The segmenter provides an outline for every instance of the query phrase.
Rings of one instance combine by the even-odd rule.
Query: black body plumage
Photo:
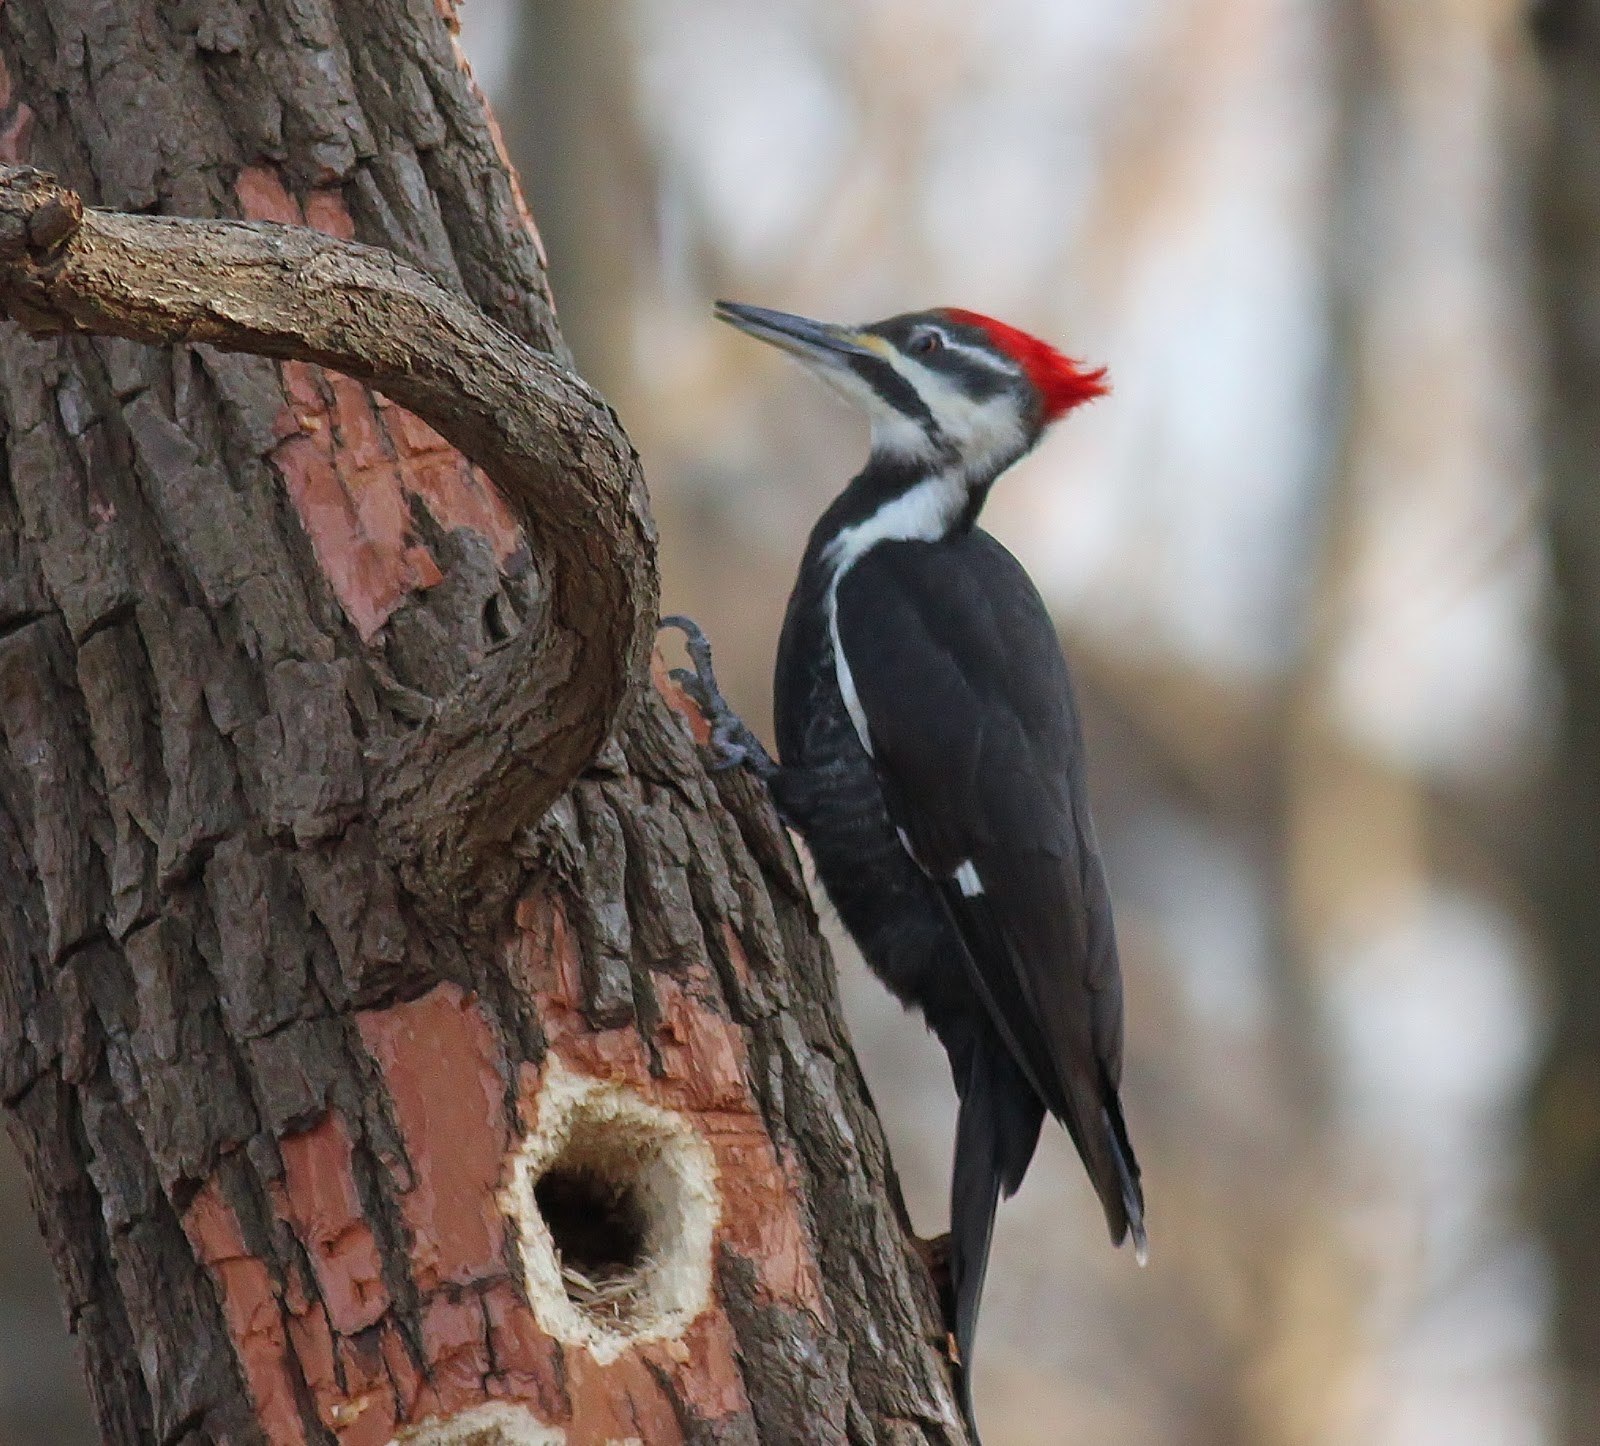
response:
[[[965,313],[926,313],[814,341],[799,319],[731,306],[723,314],[760,335],[798,335],[810,346],[859,346],[849,364],[887,411],[890,446],[875,433],[873,456],[813,529],[787,610],[777,655],[774,698],[780,761],[770,780],[779,809],[805,840],[826,893],[872,969],[904,1003],[920,1011],[947,1051],[960,1103],[951,1196],[951,1265],[963,1411],[972,1424],[969,1365],[997,1201],[1021,1185],[1047,1111],[1064,1124],[1082,1157],[1117,1244],[1131,1231],[1143,1254],[1143,1205],[1138,1168],[1121,1115],[1122,991],[1109,895],[1089,815],[1082,734],[1067,668],[1048,612],[1021,564],[975,522],[995,475],[1035,441],[1044,424],[1029,373],[977,351],[989,339],[953,320]],[[953,433],[1003,385],[1014,386],[1020,442],[994,445],[976,464]],[[923,325],[934,325],[951,353],[954,400],[910,360]],[[905,417],[929,440],[923,448],[896,429]],[[884,355],[894,362],[892,385],[876,374]],[[892,394],[897,387],[917,390],[917,409]]]

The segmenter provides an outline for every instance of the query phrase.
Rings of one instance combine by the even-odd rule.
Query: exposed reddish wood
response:
[[[353,1175],[351,1139],[338,1114],[330,1113],[311,1128],[291,1135],[279,1142],[284,1169],[283,1185],[276,1193],[279,1210],[292,1225],[307,1250],[331,1327],[340,1334],[354,1334],[375,1323],[389,1307],[389,1295],[383,1280],[381,1254],[365,1216]]]
[[[348,377],[297,361],[280,363],[287,404],[274,426],[283,439],[273,456],[331,587],[364,640],[371,641],[409,591],[436,585],[444,576],[426,547],[416,540],[407,499],[418,497],[444,528],[471,527],[489,540],[503,563],[521,540],[519,528],[488,478],[419,418]],[[308,226],[341,239],[354,239],[354,224],[339,192],[328,188],[311,190],[302,208],[275,167],[262,164],[242,169],[233,188],[247,219]]]
[[[31,153],[31,141],[34,113],[25,103],[16,107],[9,118],[0,129],[0,161],[20,164],[26,162]]]
[[[448,983],[415,1000],[380,1011],[364,1011],[357,1020],[364,1042],[379,1064],[404,1144],[412,1183],[399,1200],[411,1236],[413,1273],[418,1289],[429,1294],[445,1284],[463,1285],[504,1276],[504,1229],[496,1201],[508,1143],[502,1120],[505,1070],[490,1024],[477,1004]]]
[[[0,163],[25,164],[30,158],[31,151],[30,142],[35,112],[24,102],[14,100],[14,83],[4,57],[0,55]]]
[[[312,228],[345,240],[354,240],[356,235],[355,224],[339,190],[331,187],[312,189],[304,199],[304,223]]]
[[[316,1278],[316,1299],[275,1295],[264,1270],[246,1254],[231,1213],[211,1185],[197,1199],[186,1225],[223,1291],[234,1347],[259,1407],[286,1441],[300,1429],[284,1408],[295,1369],[306,1382],[322,1421],[345,1443],[385,1440],[397,1425],[456,1412],[489,1395],[523,1404],[581,1441],[628,1429],[650,1441],[682,1439],[677,1414],[686,1406],[708,1423],[748,1411],[733,1326],[720,1307],[701,1315],[682,1339],[646,1343],[601,1366],[582,1347],[558,1346],[542,1333],[507,1272],[502,1221],[494,1204],[508,1142],[503,1126],[503,1063],[481,1006],[455,986],[442,985],[418,999],[357,1016],[361,1035],[379,1066],[404,1146],[407,1187],[398,1196],[412,1248],[412,1279],[424,1296],[418,1325],[427,1371],[421,1373],[386,1318],[393,1305],[380,1279],[378,1246],[360,1215],[348,1132],[335,1113],[279,1142],[285,1168],[278,1207],[306,1247]],[[794,1212],[796,1172],[779,1164],[746,1084],[747,1066],[737,1029],[696,1000],[716,983],[703,968],[660,982],[655,1064],[632,1026],[592,1031],[580,1018],[581,965],[563,907],[548,894],[535,893],[519,906],[518,967],[537,992],[553,1048],[571,1066],[617,1082],[697,1120],[716,1153],[722,1199],[721,1246],[749,1262],[764,1298],[829,1318],[805,1229]],[[534,1115],[541,1073],[525,1065],[525,1119]]]
[[[672,1398],[652,1374],[646,1361],[633,1353],[610,1365],[602,1366],[581,1355],[571,1364],[570,1387],[576,1406],[570,1427],[574,1440],[603,1441],[636,1439],[666,1446],[684,1446],[683,1429],[673,1409]]]
[[[292,1289],[286,1293],[287,1330],[295,1351],[296,1362],[311,1394],[316,1418],[324,1426],[331,1428],[337,1414],[347,1406],[344,1386],[339,1377],[339,1363],[334,1336],[325,1310],[320,1301],[308,1298],[303,1292]]]
[[[384,1352],[385,1332],[375,1332],[353,1338],[338,1339],[339,1370],[344,1379],[338,1399],[319,1401],[323,1423],[332,1429],[341,1446],[382,1446],[393,1437],[400,1420],[394,1385],[389,1375]]]
[[[483,1295],[491,1348],[498,1372],[489,1382],[490,1395],[526,1403],[536,1416],[547,1421],[566,1420],[572,1412],[566,1388],[562,1346],[540,1330],[524,1298],[510,1281],[492,1286]]]
[[[264,163],[247,166],[240,170],[234,182],[234,193],[244,219],[292,225],[305,225],[305,214],[299,202],[285,185],[278,167]]]
[[[233,1342],[263,1430],[274,1443],[302,1443],[307,1440],[296,1400],[287,1333],[277,1294],[265,1263],[247,1250],[235,1216],[214,1183],[208,1183],[196,1196],[184,1218],[184,1228],[197,1253],[217,1282]]]
[[[319,564],[349,618],[364,640],[370,642],[410,591],[434,586],[443,577],[428,550],[415,543],[398,470],[381,457],[362,468],[361,403],[346,398],[343,407],[327,392],[338,389],[335,376],[297,362],[282,364],[288,401],[280,428],[285,437],[272,456],[314,547]],[[339,438],[331,431],[337,415],[342,430]],[[355,476],[339,464],[349,457]]]
[[[407,1404],[409,1420],[456,1413],[484,1400],[486,1379],[493,1373],[486,1318],[481,1301],[476,1295],[455,1297],[439,1294],[430,1298],[422,1313],[422,1351],[428,1363],[428,1377],[414,1399]]]

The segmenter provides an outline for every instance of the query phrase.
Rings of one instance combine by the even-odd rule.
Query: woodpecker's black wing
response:
[[[1130,1225],[1142,1245],[1142,1201],[1117,1097],[1122,1063],[1122,996],[1110,902],[1089,816],[1081,732],[1065,663],[1045,605],[1021,565],[987,533],[974,529],[938,542],[881,542],[847,568],[836,589],[837,632],[889,810],[913,858],[935,882],[969,953],[974,985],[1021,1072],[1074,1138],[1119,1244]]]

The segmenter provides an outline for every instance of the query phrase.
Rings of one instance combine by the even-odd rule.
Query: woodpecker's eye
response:
[[[921,355],[931,355],[941,350],[944,344],[943,335],[934,329],[920,333],[911,339],[909,350],[914,354]]]

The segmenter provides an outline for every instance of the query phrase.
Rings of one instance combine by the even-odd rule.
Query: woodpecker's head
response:
[[[1047,426],[1073,408],[1108,392],[1104,369],[1087,370],[1038,338],[980,314],[950,307],[905,314],[859,327],[837,325],[725,300],[716,304],[717,317],[798,357],[811,370],[867,413],[871,424],[873,455],[961,473],[971,482],[987,482],[1033,447]]]

